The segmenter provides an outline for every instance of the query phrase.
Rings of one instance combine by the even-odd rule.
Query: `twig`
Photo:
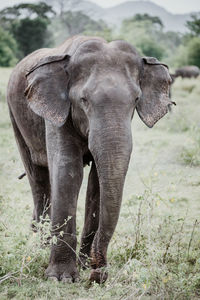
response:
[[[12,275],[19,273],[19,271],[17,271],[10,273],[10,272],[2,277],[0,279],[0,284],[6,280],[10,278],[16,278]]]
[[[195,228],[198,223],[197,218],[194,223],[193,228],[191,233],[190,242],[189,240],[187,255],[187,259],[189,259],[189,255],[191,244],[193,239],[194,233]]]
[[[135,296],[139,291],[139,289],[136,289],[135,291],[135,287],[134,287],[130,289],[119,298],[119,300],[129,300],[127,299],[131,300],[129,299],[135,299],[131,297]],[[133,291],[134,289],[134,292],[130,294],[130,291]],[[124,288],[127,289],[127,288],[128,287]],[[125,297],[127,298],[124,298]]]
[[[105,290],[101,296],[102,297],[110,290],[114,287],[115,283],[119,278],[121,275],[121,274],[126,267],[130,262],[129,259],[123,266],[116,274],[114,278],[110,284],[110,286]]]
[[[140,202],[137,216],[136,227],[136,232],[135,243],[136,248],[137,246],[140,238],[141,222],[141,217],[142,213],[141,215],[141,210],[143,202],[143,197],[142,200]]]
[[[170,247],[171,242],[174,234],[174,232],[173,232],[170,237],[169,242],[167,243],[165,252],[163,256],[163,263],[167,262],[166,261],[166,257],[168,252],[168,250]]]
[[[18,177],[19,180],[23,179],[23,177],[27,175],[26,174],[25,172]]]
[[[21,286],[21,284],[23,273],[25,262],[25,257],[27,256],[23,256],[22,262],[20,270],[19,282],[19,286]]]
[[[183,220],[180,230],[180,231],[177,247],[177,265],[179,263],[180,255],[180,249],[181,237],[181,233],[183,233],[183,229],[185,222],[188,212],[188,209],[187,209],[185,217]]]

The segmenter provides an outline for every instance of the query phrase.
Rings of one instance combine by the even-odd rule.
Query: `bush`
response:
[[[151,39],[153,38],[142,38],[140,42],[138,43],[137,48],[138,46],[141,50],[142,54],[147,55],[145,56],[149,56],[156,57],[158,59],[162,59],[164,51],[164,49],[157,44]]]
[[[25,18],[15,22],[14,23],[12,27],[12,31],[15,38],[19,46],[19,48],[21,52],[21,57],[25,56],[33,51],[42,47],[45,46],[45,40],[47,33],[48,20],[38,17],[34,19]]]
[[[13,66],[16,62],[16,58],[14,53],[16,53],[17,47],[15,40],[13,39],[11,35],[0,27],[0,66],[4,67]]]
[[[200,49],[200,38],[196,37],[194,37],[192,38],[187,36],[186,40],[184,44],[180,45],[174,58],[174,63],[176,66],[193,65],[200,67],[200,55],[199,57]]]
[[[121,38],[126,40],[130,43],[134,45],[141,55],[150,56],[156,57],[156,58],[160,59],[164,56],[165,52],[164,48],[161,46],[157,40],[158,32],[160,36],[162,31],[160,27],[156,26],[159,24],[155,24],[148,20],[149,19],[145,20],[138,21],[133,18],[134,19],[127,19],[123,21],[120,32],[121,36]]]
[[[200,166],[200,129],[197,127],[195,127],[191,129],[190,135],[192,138],[192,143],[186,147],[184,147],[181,154],[181,158],[184,164],[191,166]]]
[[[186,46],[185,46],[181,44],[178,48],[172,60],[172,63],[174,67],[180,67],[186,65],[188,65],[188,55]]]
[[[0,20],[2,27],[10,33],[16,41],[19,50],[16,54],[17,58],[22,58],[31,52],[39,48],[46,46],[45,42],[48,35],[47,27],[50,22],[50,15],[54,14],[54,13],[51,7],[42,2],[38,3],[39,4],[24,3],[10,7],[8,7],[0,11]]]
[[[189,43],[187,49],[188,47],[188,64],[192,65],[196,65],[196,66],[200,67],[200,38],[196,37],[195,37],[191,39]]]

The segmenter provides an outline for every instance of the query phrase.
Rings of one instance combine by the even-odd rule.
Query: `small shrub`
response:
[[[181,154],[181,160],[186,164],[192,166],[199,166],[200,164],[200,128],[196,128],[191,129],[190,132],[193,142],[190,146],[184,147]]]
[[[168,127],[171,132],[186,132],[190,130],[191,124],[191,120],[186,116],[182,113],[181,113],[175,118],[173,118],[173,115],[169,122]]]
[[[188,46],[188,63],[191,65],[195,65],[199,67],[200,67],[200,55],[199,57],[200,49],[200,39],[199,37],[195,37],[189,41]]]
[[[194,166],[200,166],[200,149],[198,145],[194,145],[193,147],[189,148],[183,148],[183,150],[181,154],[181,158],[183,162],[187,165]]]
[[[118,247],[116,250],[116,252],[114,252],[112,258],[118,266],[122,266],[121,267],[128,262],[133,259],[139,260],[143,258],[143,257],[147,255],[146,242],[146,237],[142,235],[139,241],[133,245],[130,244],[130,241],[127,241],[125,246],[123,247]]]
[[[184,83],[183,87],[182,87],[184,91],[188,91],[186,92],[191,93],[195,87],[196,85],[191,83],[190,81],[188,84]]]

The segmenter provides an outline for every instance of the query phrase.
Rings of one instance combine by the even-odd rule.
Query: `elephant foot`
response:
[[[79,274],[76,266],[75,263],[53,263],[55,264],[50,263],[45,273],[46,276],[51,280],[57,281],[61,281],[65,283],[70,283],[79,281]]]
[[[98,268],[96,269],[92,269],[90,276],[90,282],[95,282],[99,284],[100,284],[104,283],[107,279],[108,278],[108,274],[105,269],[106,268]]]

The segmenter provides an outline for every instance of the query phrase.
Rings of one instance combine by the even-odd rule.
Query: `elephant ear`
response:
[[[143,122],[149,127],[153,127],[155,123],[165,115],[168,111],[169,106],[176,103],[169,101],[169,88],[171,83],[171,79],[169,74],[167,65],[160,63],[156,58],[150,57],[142,57],[142,64],[140,78],[140,85],[142,93],[140,98],[136,107],[138,113]]]
[[[25,95],[31,109],[38,115],[49,121],[53,124],[59,127],[64,124],[68,116],[70,108],[70,102],[68,98],[68,93],[67,88],[68,86],[69,76],[65,70],[69,60],[69,55],[61,55],[57,56],[49,56],[40,60],[34,67],[29,70],[26,74],[28,85],[25,91]]]

